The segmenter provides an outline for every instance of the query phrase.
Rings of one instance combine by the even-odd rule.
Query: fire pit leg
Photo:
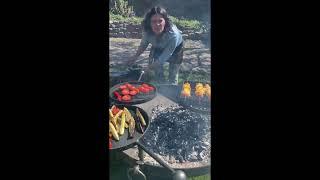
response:
[[[138,148],[138,156],[140,161],[144,162],[145,153],[141,147],[139,145]]]
[[[139,177],[139,179],[147,180],[146,176],[140,169],[140,165],[143,165],[144,163],[140,161],[137,161],[135,166],[133,168],[129,168],[127,172],[127,176],[129,180],[133,180],[134,178]]]

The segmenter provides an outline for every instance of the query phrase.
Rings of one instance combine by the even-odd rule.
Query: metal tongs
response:
[[[142,70],[139,77],[138,81],[139,83],[142,77],[145,72]]]

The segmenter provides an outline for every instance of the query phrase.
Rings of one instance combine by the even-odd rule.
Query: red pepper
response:
[[[128,87],[126,88],[130,88],[129,89],[134,87],[134,86],[128,83],[124,84]]]
[[[148,89],[149,85],[144,83],[142,85],[143,87],[147,87]]]
[[[149,91],[150,90],[144,87],[141,87],[139,88],[140,92],[144,93],[148,93]]]
[[[117,98],[122,96],[116,91],[114,91],[114,94],[116,97]]]
[[[131,92],[130,90],[130,95],[133,96],[135,96],[138,92],[134,90],[132,90]]]
[[[113,148],[112,147],[111,139],[109,137],[109,149]]]
[[[112,111],[113,115],[115,115],[121,110],[119,108],[115,107],[114,107]]]
[[[131,96],[129,95],[124,95],[122,98],[122,100],[126,101],[130,101],[131,100]]]
[[[127,86],[125,85],[121,85],[119,88],[122,90],[127,88]]]
[[[121,101],[122,99],[121,95],[118,93],[120,92],[114,91],[114,94],[118,101]]]
[[[127,95],[131,92],[127,89],[125,89],[121,91],[122,95]]]

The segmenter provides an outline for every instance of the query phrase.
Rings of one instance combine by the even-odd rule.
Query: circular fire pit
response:
[[[210,134],[210,123],[211,119],[209,115],[202,115],[179,106],[174,106],[166,107],[158,106],[153,109],[153,113],[151,119],[150,131],[143,137],[141,142],[149,149],[163,158],[167,162],[177,167],[186,162],[210,162]]]
[[[167,163],[171,168],[183,170],[188,176],[196,176],[206,174],[210,172],[211,144],[211,115],[204,115],[182,108],[173,100],[177,96],[170,97],[170,91],[173,95],[177,95],[169,90],[166,86],[164,96],[162,91],[161,93],[162,88],[158,86],[159,90],[159,94],[155,99],[143,104],[137,105],[145,110],[151,118],[151,123],[150,130],[141,141],[149,150],[153,152],[161,159]],[[163,176],[167,174],[170,176],[164,168],[160,164],[147,154],[144,153],[143,164],[141,168],[146,174],[149,172],[154,176]],[[133,164],[137,161],[142,159],[139,158],[139,151],[137,147],[132,148],[124,151],[125,158],[124,159],[131,164]],[[172,87],[172,91],[176,91],[176,87]]]

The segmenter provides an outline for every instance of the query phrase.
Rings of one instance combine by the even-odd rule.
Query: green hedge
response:
[[[109,13],[109,20],[112,21],[128,22],[138,25],[138,24],[142,24],[141,23],[143,19],[144,18],[134,17],[124,17],[120,15],[116,15],[111,13]]]
[[[202,30],[202,29],[204,25],[202,22],[195,20],[181,19],[175,18],[177,17],[170,16],[170,18],[175,25],[177,25],[178,28],[181,28],[193,30],[197,31]],[[143,18],[137,17],[124,17],[120,15],[117,15],[110,13],[109,14],[110,21],[114,21],[127,22],[134,24],[141,24]]]

